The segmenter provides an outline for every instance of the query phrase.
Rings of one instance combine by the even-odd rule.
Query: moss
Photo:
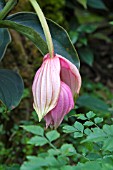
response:
[[[45,0],[43,1],[41,0],[36,1],[38,2],[42,9],[46,17],[51,19],[60,24],[63,24],[64,20],[65,21],[63,13],[63,9],[65,5],[65,0],[56,0],[58,1],[54,0]]]
[[[23,0],[19,0],[18,4],[16,6],[12,12],[12,13],[17,12],[28,11],[32,11],[32,9],[31,5],[28,0],[24,0],[23,2]]]
[[[37,0],[37,1],[42,9],[44,13],[44,14],[47,18],[51,19],[61,25],[65,27],[65,25],[67,25],[64,14],[65,0],[47,0],[41,1],[43,0]],[[27,0],[19,0],[18,4],[16,6],[11,12],[12,13],[20,12],[25,11],[34,12],[34,10],[29,1]]]

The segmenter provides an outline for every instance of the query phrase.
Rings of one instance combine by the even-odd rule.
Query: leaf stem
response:
[[[48,139],[48,143],[53,149],[57,150],[57,149]]]
[[[28,0],[30,1],[38,16],[42,26],[46,39],[48,47],[48,48],[50,55],[51,58],[54,57],[54,49],[52,39],[48,25],[44,15],[40,7],[36,1],[37,0]]]
[[[17,0],[9,0],[6,4],[2,11],[0,13],[0,20],[4,19],[7,15],[14,7],[17,3],[19,1]]]

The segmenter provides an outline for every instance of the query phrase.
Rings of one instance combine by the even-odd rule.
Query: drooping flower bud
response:
[[[55,128],[57,128],[61,123],[64,117],[74,106],[74,102],[73,98],[75,94],[78,94],[81,86],[81,77],[78,70],[74,64],[73,64],[68,60],[61,56],[56,54],[52,59],[48,53],[44,58],[43,64],[37,72],[35,76],[32,88],[34,100],[34,108],[36,111],[38,115],[39,119],[39,122],[44,116],[44,118],[46,122],[46,126],[47,128],[50,124],[51,125]]]

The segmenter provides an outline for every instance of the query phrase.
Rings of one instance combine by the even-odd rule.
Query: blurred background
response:
[[[109,114],[113,114],[113,1],[111,0],[43,0],[45,1],[37,0],[44,13],[46,17],[53,20],[65,28],[69,34],[72,41],[77,51],[80,58],[81,64],[80,71],[82,78],[82,86],[81,90],[80,95],[76,102],[76,110],[77,111],[73,110],[68,114],[72,115],[76,113],[84,113],[89,110],[93,110],[99,115],[103,115],[105,122],[110,123]],[[25,145],[27,140],[29,139],[29,135],[22,129],[19,126],[23,124],[38,124],[38,118],[32,106],[33,100],[31,90],[33,78],[37,70],[40,66],[42,62],[43,57],[31,41],[26,38],[15,31],[14,30],[10,30],[12,38],[12,41],[8,47],[4,58],[0,64],[0,68],[5,68],[15,70],[19,72],[24,80],[25,88],[22,100],[18,107],[12,111],[7,113],[6,114],[5,109],[1,104],[0,110],[1,114],[0,119],[0,164],[4,163],[7,164],[17,163],[21,164],[25,159],[26,155],[34,153],[35,151],[32,145]],[[30,4],[27,0],[19,0],[18,4],[12,12],[13,13],[21,11],[34,11]],[[70,125],[75,121],[76,117],[67,119],[67,116],[64,121],[64,122],[68,121]],[[40,123],[44,128],[44,120]]]

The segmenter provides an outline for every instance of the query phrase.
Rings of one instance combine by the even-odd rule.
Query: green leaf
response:
[[[8,109],[14,109],[19,103],[21,99],[23,92],[24,87],[22,79],[16,72],[10,70],[2,69],[0,71],[0,100],[6,105]]]
[[[92,39],[96,39],[94,38],[101,40],[102,40],[108,43],[112,43],[112,40],[109,38],[111,37],[109,37],[103,33],[99,33],[97,32],[92,35]]]
[[[104,142],[103,147],[104,150],[106,151],[106,150],[111,152],[112,150],[113,152],[113,141],[112,143],[113,139],[113,125],[106,125],[106,123],[103,127],[103,131],[106,135],[106,138],[102,141]]]
[[[95,13],[91,13],[91,12],[87,10],[83,10],[79,8],[80,9],[76,8],[75,12],[76,18],[77,16],[77,20],[81,25],[84,24],[88,24],[86,23],[93,24],[99,22],[100,23],[104,18],[102,16],[98,15]]]
[[[82,114],[80,114],[80,116],[76,119],[84,120],[88,119]]]
[[[80,143],[87,142],[94,142],[96,143],[101,142],[102,148],[104,151],[108,151],[112,152],[113,150],[113,141],[112,143],[113,139],[113,125],[107,125],[105,124],[102,129],[98,128],[94,128],[90,129],[93,130],[88,133],[85,133],[85,130],[84,132],[87,136],[87,138]]]
[[[76,151],[72,144],[63,144],[60,149],[60,150],[62,154],[63,155],[67,156],[71,156],[76,154]]]
[[[42,170],[41,167],[46,166],[47,166],[47,163],[46,163],[44,158],[32,156],[27,156],[28,161],[25,161],[22,165],[20,169],[21,170],[38,170],[40,167],[40,170]]]
[[[7,18],[7,20],[0,21],[0,27],[5,27],[13,29],[19,32],[25,36],[33,42],[43,55],[44,55],[49,52],[48,51],[47,45],[45,41],[45,38],[43,34],[43,31],[37,17],[31,13],[31,14],[29,17],[29,12],[27,16],[27,13],[21,14],[23,13],[17,13],[19,14],[12,15]],[[33,18],[31,17],[32,18],[28,18],[33,15],[34,16]]]
[[[88,135],[92,132],[89,128],[86,128],[84,131],[85,134]]]
[[[96,123],[97,124],[103,122],[103,118],[97,117],[94,119],[95,124]]]
[[[77,2],[81,4],[84,8],[87,8],[87,0],[77,0]]]
[[[109,136],[105,141],[104,139],[103,150],[112,152],[113,150],[113,136],[111,137]]]
[[[75,167],[73,166],[68,165],[61,167],[61,170],[75,170]]]
[[[76,43],[79,37],[79,36],[78,32],[74,31],[70,31],[70,37],[73,44]]]
[[[109,106],[103,101],[97,98],[87,94],[85,94],[81,96],[77,99],[77,105],[78,103],[79,107],[86,107],[90,109],[104,112],[109,112]]]
[[[72,126],[67,125],[63,127],[63,132],[66,133],[71,133],[75,132],[75,128]]]
[[[88,39],[84,36],[85,37],[80,37],[79,40],[80,45],[83,46],[88,46]],[[80,48],[79,47],[79,49],[80,49]]]
[[[87,47],[84,47],[80,48],[78,52],[81,59],[83,61],[87,64],[91,66],[93,65],[94,57],[94,56],[91,50]]]
[[[91,119],[92,118],[97,114],[93,113],[93,111],[90,111],[86,114],[87,118]]]
[[[105,124],[103,127],[103,131],[109,135],[111,136],[112,135],[113,137],[113,125],[110,126],[110,125]]]
[[[0,21],[0,27],[6,27],[14,29],[17,31],[18,31],[34,42],[35,46],[36,45],[43,55],[44,55],[49,52],[48,51],[47,45],[45,41],[45,37],[40,23],[38,17],[37,19],[37,15],[32,13],[19,13],[12,15],[7,18],[9,20]],[[80,62],[79,64],[79,59],[76,51],[70,40],[70,39],[66,31],[60,26],[54,22],[48,19],[47,21],[49,26],[53,41],[55,52],[55,53],[59,54],[63,56],[69,60],[73,63],[79,68]]]
[[[84,126],[80,123],[77,121],[74,123],[74,126],[77,132],[78,131],[83,132],[84,128]]]
[[[44,131],[43,128],[39,127],[41,126],[32,125],[29,125],[25,126],[21,126],[23,129],[27,131],[36,135],[43,136],[44,135]]]
[[[52,131],[46,133],[46,136],[51,143],[53,141],[60,137],[60,135],[56,130],[52,130]]]
[[[92,23],[94,24],[89,23],[91,24],[84,24],[80,25],[77,29],[77,32],[81,33],[85,33],[90,34],[94,32],[98,27],[98,24],[96,24]]]
[[[0,28],[0,61],[1,61],[5,53],[7,47],[11,41],[11,37],[10,34],[7,29],[4,29]]]
[[[49,149],[48,152],[50,156],[59,155],[60,153],[59,149],[55,150],[56,149]]]
[[[76,121],[73,126],[71,126],[67,125],[63,127],[63,132],[67,133],[79,132],[79,135],[83,133],[84,127],[82,124],[77,121]],[[78,133],[75,134],[77,135]]]
[[[86,139],[82,141],[82,143],[85,142],[90,142],[88,141],[93,142],[103,141],[104,139],[104,137],[105,139],[107,135],[104,133],[102,129],[98,128],[93,128],[91,133],[88,135]]]
[[[5,52],[7,47],[11,41],[11,37],[9,31],[7,29],[1,28],[0,29],[0,62],[4,56]],[[0,0],[0,12],[2,10],[5,5],[6,4],[4,0]]]
[[[89,170],[89,169],[93,170],[97,169],[95,170],[102,170],[100,163],[96,161],[89,161],[83,164],[84,163],[78,163],[78,165],[76,165],[74,170]],[[107,169],[106,168],[106,170],[107,170]]]
[[[101,158],[101,154],[100,156],[98,152],[98,154],[96,153],[90,153],[85,157],[88,158],[90,160],[98,160],[96,159]]]
[[[102,166],[102,170],[112,170],[113,166],[113,156],[109,155],[111,156],[107,155],[109,156],[105,156],[103,160],[102,158],[101,161],[100,161]]]
[[[68,125],[63,127],[63,132],[68,133],[73,133],[74,131],[74,138],[82,137],[83,135],[84,126],[80,123],[81,122],[76,121],[73,126],[68,126]]]
[[[32,137],[28,142],[28,144],[34,145],[37,146],[42,146],[48,143],[47,139],[45,137],[35,136],[36,137]]]
[[[74,132],[74,138],[76,138],[83,137],[83,133],[79,132]]]
[[[60,166],[58,161],[57,160],[54,156],[47,156],[45,160],[45,162],[49,163],[47,164],[54,167],[54,166],[58,167],[56,166]]]
[[[92,126],[94,123],[90,121],[86,121],[84,124],[84,126]]]
[[[105,10],[107,10],[107,8],[104,3],[103,0],[87,0],[87,5],[93,8]]]

